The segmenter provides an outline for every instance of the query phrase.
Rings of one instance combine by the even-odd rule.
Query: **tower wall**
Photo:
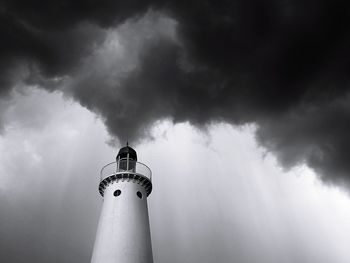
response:
[[[127,180],[120,180],[112,182],[107,186],[104,192],[104,199],[98,227],[95,242],[91,263],[153,263],[151,242],[146,191],[144,187],[133,180],[129,181]],[[115,194],[117,190],[120,190],[120,195],[115,196]],[[142,199],[137,195],[137,191],[142,194]]]

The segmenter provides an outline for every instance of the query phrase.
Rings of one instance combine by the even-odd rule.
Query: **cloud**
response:
[[[50,90],[59,89],[102,117],[110,133],[122,140],[143,138],[154,121],[167,118],[177,122],[188,121],[200,127],[217,122],[226,122],[236,125],[256,123],[258,141],[269,151],[274,152],[285,167],[306,163],[317,171],[325,181],[341,185],[350,185],[348,151],[349,115],[348,104],[349,46],[350,20],[347,14],[348,4],[341,1],[272,1],[207,1],[199,5],[194,1],[146,1],[136,2],[101,1],[97,4],[90,2],[70,1],[39,4],[35,1],[4,1],[0,8],[1,24],[0,31],[4,37],[1,47],[1,92],[5,97],[19,80],[39,85]],[[28,73],[23,77],[13,77],[13,71],[24,65]]]
[[[300,177],[295,170],[284,177],[275,165],[274,158],[261,159],[261,154],[254,140],[254,127],[238,130],[228,125],[215,125],[210,128],[211,141],[187,123],[173,125],[168,121],[158,126],[154,132],[165,135],[136,147],[139,159],[151,167],[154,176],[153,184],[154,190],[148,200],[149,207],[153,250],[155,262],[177,263],[182,262],[231,262],[235,260],[242,262],[348,262],[350,233],[348,197],[342,192],[322,185],[307,168]],[[89,262],[91,256],[102,199],[98,192],[99,170],[105,164],[113,160],[116,150],[103,143],[108,137],[106,129],[100,120],[77,103],[67,103],[59,92],[52,93],[33,88],[26,94],[15,94],[15,105],[8,112],[10,119],[16,119],[16,115],[27,114],[34,119],[44,118],[40,127],[11,123],[12,129],[7,130],[6,137],[0,137],[0,152],[4,153],[0,165],[0,209],[2,216],[0,222],[0,256],[3,262]],[[48,106],[50,111],[41,116]]]
[[[76,103],[69,102],[63,98],[59,92],[49,92],[31,87],[25,94],[14,92],[12,105],[4,115],[8,123],[4,132],[5,136],[0,137],[0,151],[2,155],[0,166],[0,194],[2,201],[0,205],[0,211],[3,216],[0,222],[0,232],[2,237],[0,241],[0,258],[5,262],[88,262],[90,258],[96,229],[101,201],[98,191],[98,172],[102,165],[115,153],[104,143],[107,133],[102,123],[95,118],[93,114]],[[27,123],[23,122],[21,118],[27,119]],[[75,191],[78,187],[82,191]]]

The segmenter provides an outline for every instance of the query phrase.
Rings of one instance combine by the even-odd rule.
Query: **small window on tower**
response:
[[[139,191],[137,191],[137,195],[141,200],[142,198],[142,193]]]
[[[121,194],[121,190],[117,189],[119,190],[117,190],[114,192],[114,196],[119,196]]]

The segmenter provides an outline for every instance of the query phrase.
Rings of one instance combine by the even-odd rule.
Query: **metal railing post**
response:
[[[125,170],[129,171],[129,152],[127,155],[127,169]]]

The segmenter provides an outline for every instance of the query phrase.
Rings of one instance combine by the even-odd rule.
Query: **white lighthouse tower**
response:
[[[101,171],[101,180],[99,186],[99,191],[104,200],[95,241],[91,263],[153,263],[153,259],[148,212],[147,199],[152,190],[151,171],[147,166],[137,161],[137,155],[136,151],[128,146],[121,148],[116,158],[116,162],[110,163],[103,167]]]

